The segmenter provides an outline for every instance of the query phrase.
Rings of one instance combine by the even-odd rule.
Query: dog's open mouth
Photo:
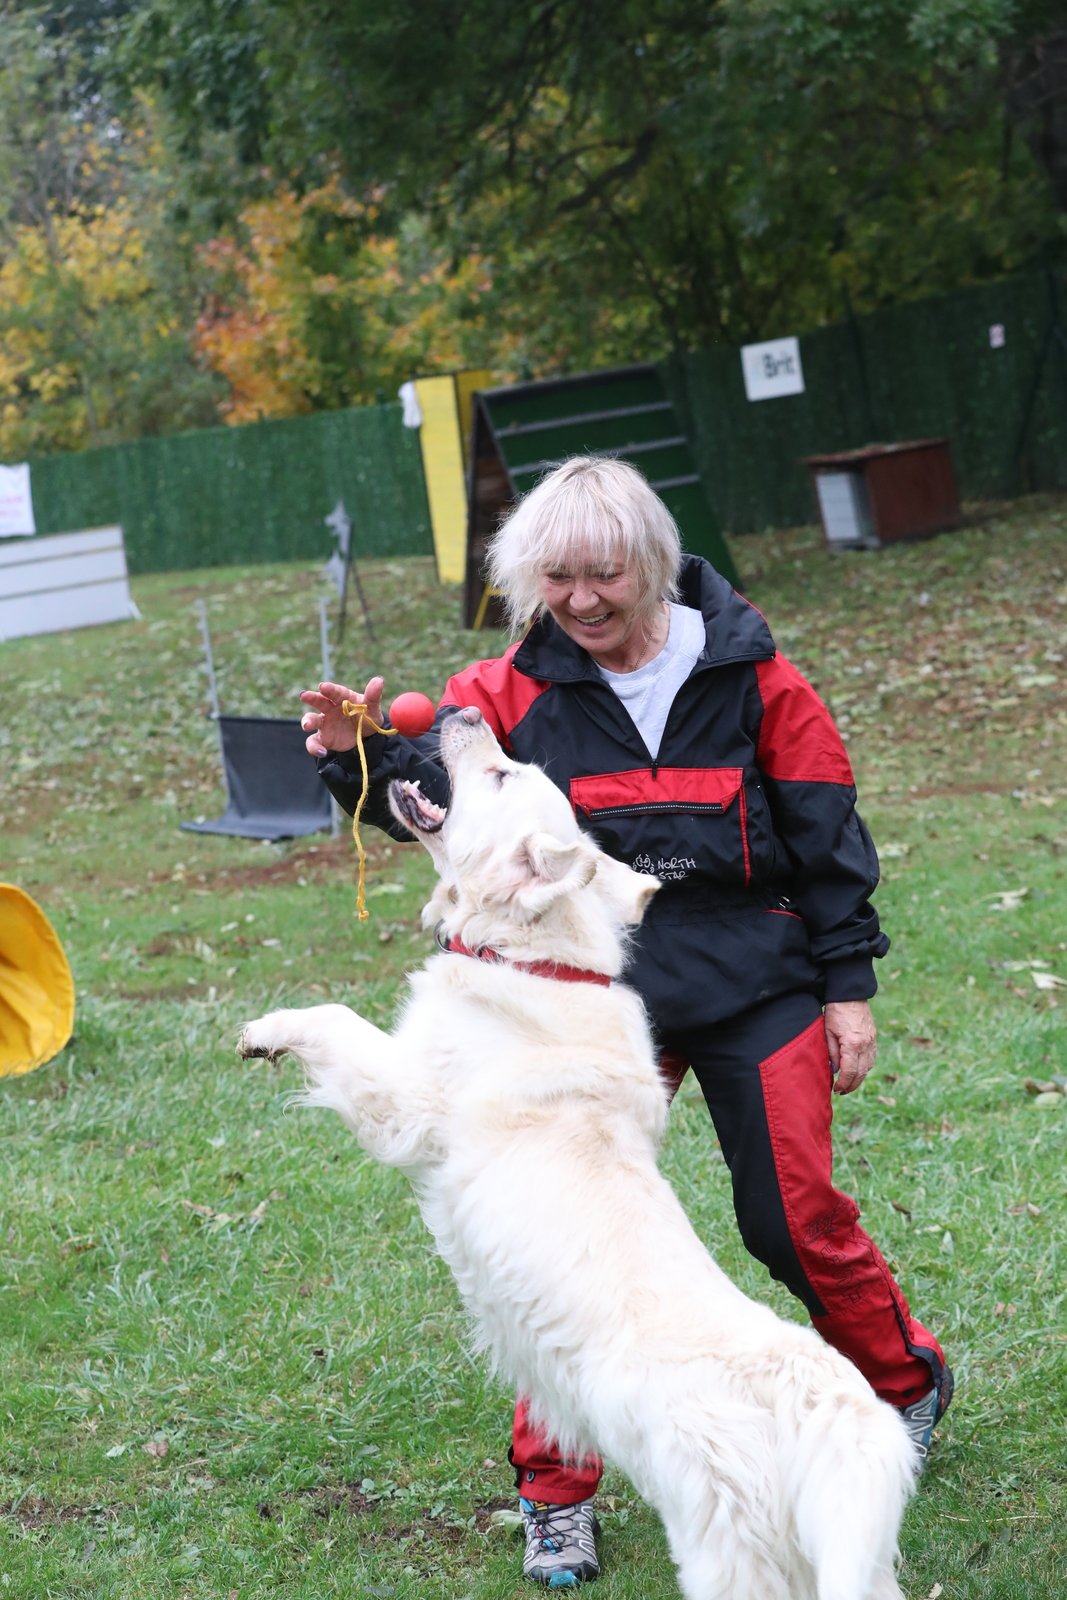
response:
[[[447,809],[433,802],[422,793],[419,780],[392,780],[389,787],[393,808],[401,821],[414,832],[435,833],[440,830],[447,816]]]

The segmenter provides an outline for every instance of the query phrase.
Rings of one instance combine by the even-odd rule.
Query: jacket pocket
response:
[[[570,779],[569,796],[577,818],[585,820],[610,853],[657,874],[657,849],[662,863],[672,865],[681,858],[691,869],[682,875],[708,876],[748,885],[752,877],[747,824],[747,807],[742,768],[694,768],[648,767]],[[675,820],[690,819],[681,835]]]

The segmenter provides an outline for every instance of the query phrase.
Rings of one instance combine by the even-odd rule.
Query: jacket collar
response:
[[[702,557],[684,555],[679,575],[680,603],[699,610],[705,622],[706,644],[699,666],[718,666],[743,661],[770,660],[777,652],[769,627],[759,611],[746,600]],[[567,682],[588,679],[600,681],[593,659],[546,614],[538,617],[514,653],[513,666],[527,676],[553,682]]]

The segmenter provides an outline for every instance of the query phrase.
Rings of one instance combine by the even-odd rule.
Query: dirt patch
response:
[[[90,1505],[86,1506],[57,1504],[36,1496],[28,1496],[0,1507],[0,1516],[10,1517],[26,1530],[35,1530],[58,1526],[68,1523],[88,1522],[94,1525],[99,1525],[117,1520],[119,1513],[118,1508],[112,1506]]]
[[[335,879],[339,872],[353,870],[355,859],[354,847],[351,838],[343,836],[320,844],[312,850],[305,849],[293,852],[280,860],[221,870],[213,875],[213,883],[252,887],[265,884],[294,883],[301,877],[309,878],[325,874]]]
[[[341,871],[352,871],[355,855],[351,838],[343,836],[309,848],[295,849],[281,857],[244,866],[228,867],[223,866],[213,867],[209,873],[187,873],[189,880],[205,882],[210,878],[213,890],[225,887],[255,887],[265,885],[294,884],[302,877],[307,879],[327,875],[333,878]],[[148,881],[154,884],[174,881],[173,870],[150,873]]]
[[[429,1511],[416,1518],[390,1524],[389,1537],[393,1539],[415,1536],[428,1536],[436,1542],[458,1544],[464,1542],[472,1530],[483,1533],[488,1530],[491,1517],[497,1510],[514,1509],[514,1500],[504,1498],[476,1507],[472,1514],[473,1521],[457,1519],[455,1513],[432,1515]],[[306,1494],[316,1515],[327,1519],[338,1514],[354,1519],[389,1510],[389,1499],[369,1495],[356,1485],[347,1485],[333,1489],[316,1489]]]
[[[193,984],[182,982],[152,986],[146,982],[145,987],[110,987],[100,990],[109,997],[136,1002],[180,1002],[192,999],[201,1000],[208,998],[212,986],[206,982]],[[220,990],[215,986],[217,995]]]

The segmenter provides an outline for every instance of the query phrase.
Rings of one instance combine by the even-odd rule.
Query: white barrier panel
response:
[[[122,528],[113,526],[78,532],[0,542],[0,641],[140,617],[129,590]]]

